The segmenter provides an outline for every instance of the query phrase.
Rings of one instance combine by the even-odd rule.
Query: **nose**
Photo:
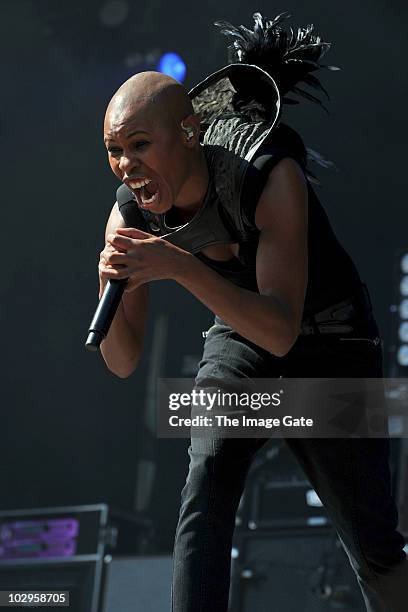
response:
[[[133,154],[127,153],[128,154],[123,153],[120,158],[119,163],[119,168],[121,172],[129,176],[131,175],[133,171],[137,168],[140,163],[136,155],[131,155]]]

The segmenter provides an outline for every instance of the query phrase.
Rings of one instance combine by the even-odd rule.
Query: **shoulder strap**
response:
[[[249,228],[255,228],[255,212],[256,206],[266,183],[268,177],[273,168],[285,157],[290,157],[294,158],[299,162],[300,160],[294,156],[290,150],[279,147],[275,147],[267,144],[260,147],[255,157],[247,170],[244,183],[242,188],[240,202],[240,210],[242,217],[243,224]]]
[[[285,123],[281,122],[271,133],[258,149],[255,156],[251,161],[251,166],[245,177],[244,184],[241,193],[241,200],[240,207],[243,223],[252,228],[256,227],[254,222],[256,205],[260,197],[268,177],[273,168],[285,157],[291,157],[300,165],[304,172],[306,177],[308,177],[307,168],[307,152],[302,138],[298,132]]]

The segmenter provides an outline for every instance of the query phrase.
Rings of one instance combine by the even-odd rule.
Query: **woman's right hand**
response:
[[[120,269],[124,267],[123,265],[109,263],[110,255],[120,253],[126,252],[113,247],[110,243],[106,242],[104,249],[100,253],[98,268],[99,278],[99,298],[101,298],[109,278],[106,274],[106,270],[111,269]]]

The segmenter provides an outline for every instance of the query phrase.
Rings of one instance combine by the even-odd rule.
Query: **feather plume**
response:
[[[265,19],[258,11],[253,16],[255,24],[253,30],[241,25],[237,27],[226,21],[216,21],[214,25],[221,29],[221,33],[231,38],[233,43],[228,46],[228,59],[229,63],[239,62],[256,65],[269,73],[276,82],[281,94],[283,103],[290,104],[297,104],[298,100],[286,96],[289,92],[317,103],[327,111],[326,107],[318,97],[297,86],[301,83],[325,94],[328,100],[329,95],[316,76],[310,74],[321,68],[325,68],[329,70],[341,70],[335,66],[321,64],[320,60],[331,47],[331,43],[323,42],[320,36],[314,34],[314,25],[310,24],[305,27],[299,27],[296,31],[291,27],[287,30],[282,27],[283,22],[292,16],[287,11],[278,15],[272,20]]]

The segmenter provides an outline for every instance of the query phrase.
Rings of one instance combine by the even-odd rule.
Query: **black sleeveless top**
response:
[[[240,246],[238,257],[224,262],[212,260],[199,251],[190,250],[196,257],[219,274],[238,286],[258,292],[256,277],[256,255],[260,231],[256,227],[254,221],[256,206],[269,173],[276,163],[285,157],[291,157],[300,164],[306,175],[306,150],[301,139],[294,130],[286,126],[274,135],[274,142],[262,147],[261,153],[266,160],[261,171],[252,179],[249,175],[242,197],[242,213],[247,229],[245,240],[238,240],[231,223],[231,217],[227,215],[222,224],[216,224],[217,215],[202,215],[203,223],[210,223],[214,219],[212,226],[205,229],[212,237],[212,243],[227,243],[238,242]],[[339,242],[332,228],[328,217],[308,179],[308,282],[304,310],[304,317],[312,315],[361,291],[361,280],[352,259]],[[142,217],[135,201],[126,202],[126,196],[121,204],[119,195],[121,190],[127,186],[122,186],[118,191],[118,205],[126,223],[158,236],[165,235],[173,230],[166,222],[166,215],[153,215],[144,211]],[[200,215],[205,208],[213,211],[223,209],[217,194],[215,179],[220,180],[211,163],[211,156],[204,145],[208,163],[210,180],[202,206],[188,225],[192,236],[200,230]],[[184,248],[183,235],[181,231],[177,244]],[[188,232],[185,226],[182,231]]]
[[[327,215],[310,183],[308,183],[308,282],[305,303],[305,314],[309,315],[320,311],[358,292],[361,282],[358,272],[351,258],[339,242],[332,228]],[[197,257],[221,275],[235,284],[254,291],[258,291],[256,280],[256,254],[259,236],[259,231],[252,241],[246,241],[240,245],[239,257],[225,262],[215,262],[201,253],[195,253]]]

